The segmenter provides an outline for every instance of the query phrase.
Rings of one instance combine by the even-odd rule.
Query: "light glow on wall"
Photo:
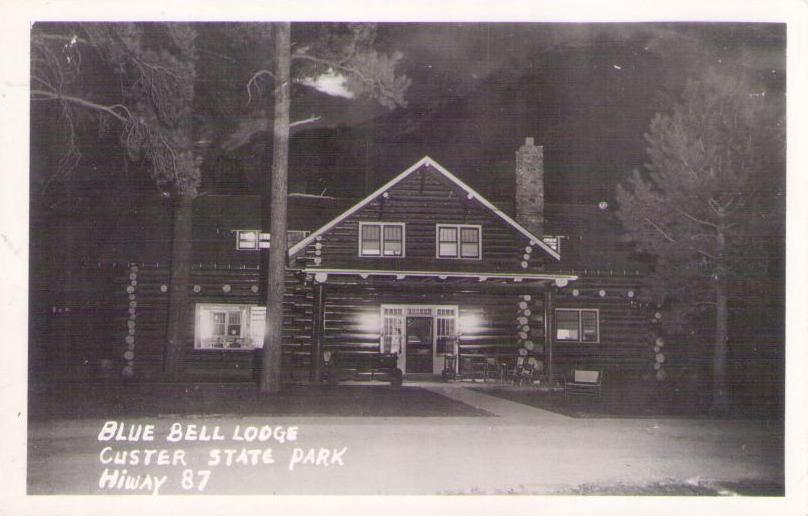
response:
[[[380,318],[379,314],[369,312],[360,314],[357,318],[357,324],[361,331],[369,333],[379,334],[381,333]]]
[[[460,317],[458,327],[460,334],[470,334],[475,333],[480,331],[482,324],[482,319],[478,316],[474,314],[467,314]]]

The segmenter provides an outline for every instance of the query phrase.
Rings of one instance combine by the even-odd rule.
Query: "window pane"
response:
[[[402,242],[403,238],[403,227],[396,225],[385,225],[383,233],[384,237],[384,256],[401,256],[403,249]]]
[[[254,348],[262,348],[263,344],[265,329],[265,324],[266,308],[263,306],[252,306],[250,309],[250,336],[253,349]]]
[[[458,235],[457,228],[453,227],[438,227],[438,238],[439,242],[438,249],[438,255],[441,257],[458,257],[458,246],[457,239]]]
[[[579,312],[570,310],[556,311],[556,326],[557,340],[579,340]]]
[[[226,312],[211,312],[212,320],[212,336],[224,336],[225,334]]]
[[[402,243],[399,241],[385,241],[384,246],[384,256],[402,256]]]
[[[380,240],[380,226],[376,225],[363,225],[362,228],[363,232],[362,236],[363,240],[376,240],[376,241]]]
[[[475,258],[479,257],[479,246],[477,242],[472,243],[461,243],[461,256],[467,258]]]
[[[258,248],[258,231],[240,231],[237,233],[238,237],[238,241],[237,248],[241,250],[250,250]]]
[[[454,242],[450,242],[448,243],[440,243],[439,250],[439,256],[444,257],[457,257],[457,244]]]
[[[597,312],[593,311],[581,311],[582,341],[593,342],[598,342],[598,327]]]
[[[468,243],[472,242],[477,243],[479,239],[478,237],[479,233],[479,228],[461,228],[461,242]]]
[[[235,311],[236,310],[229,312],[228,317],[227,335],[233,337],[237,337],[241,336],[241,310]]]
[[[441,227],[439,231],[439,242],[457,242],[457,228],[448,227],[450,228],[445,227]]]
[[[362,242],[361,254],[366,255],[379,255],[381,247],[381,227],[378,225],[363,225],[361,238]]]
[[[402,237],[402,227],[397,225],[384,225],[384,241],[401,241]]]

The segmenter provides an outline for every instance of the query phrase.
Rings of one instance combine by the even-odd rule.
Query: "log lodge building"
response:
[[[284,373],[290,379],[308,381],[316,363],[331,355],[399,351],[398,364],[406,380],[442,374],[448,354],[511,363],[521,356],[535,361],[545,377],[561,378],[573,367],[599,368],[611,375],[665,375],[656,320],[663,315],[637,302],[644,264],[632,259],[631,245],[621,239],[620,226],[607,206],[555,205],[544,202],[543,149],[529,137],[516,153],[514,203],[500,208],[465,183],[461,171],[451,171],[426,156],[359,201],[292,193],[289,200],[289,244],[283,330]],[[194,205],[193,255],[186,334],[177,380],[201,381],[248,381],[254,378],[264,332],[262,250],[269,246],[269,234],[261,232],[261,202],[257,196],[210,195],[197,198]],[[168,318],[169,268],[165,263],[150,263],[134,255],[114,266],[100,266],[111,290],[93,306],[98,320],[90,338],[86,326],[73,345],[79,351],[84,344],[86,362],[131,379],[156,380],[162,376]]]

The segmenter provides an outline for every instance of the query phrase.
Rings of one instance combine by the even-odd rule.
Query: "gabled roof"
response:
[[[529,239],[532,245],[540,247],[556,260],[560,260],[560,255],[542,241],[540,237],[533,234],[486,199],[481,195],[434,160],[428,156],[424,156],[423,158],[383,185],[375,191],[289,249],[289,256],[292,257],[302,250],[319,236],[328,231],[370,203],[375,199],[423,166],[432,167],[450,181],[466,192],[470,199],[475,199],[509,225]]]

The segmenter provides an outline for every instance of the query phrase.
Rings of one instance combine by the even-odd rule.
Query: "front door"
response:
[[[406,317],[405,355],[406,359],[406,373],[433,373],[433,317]]]

